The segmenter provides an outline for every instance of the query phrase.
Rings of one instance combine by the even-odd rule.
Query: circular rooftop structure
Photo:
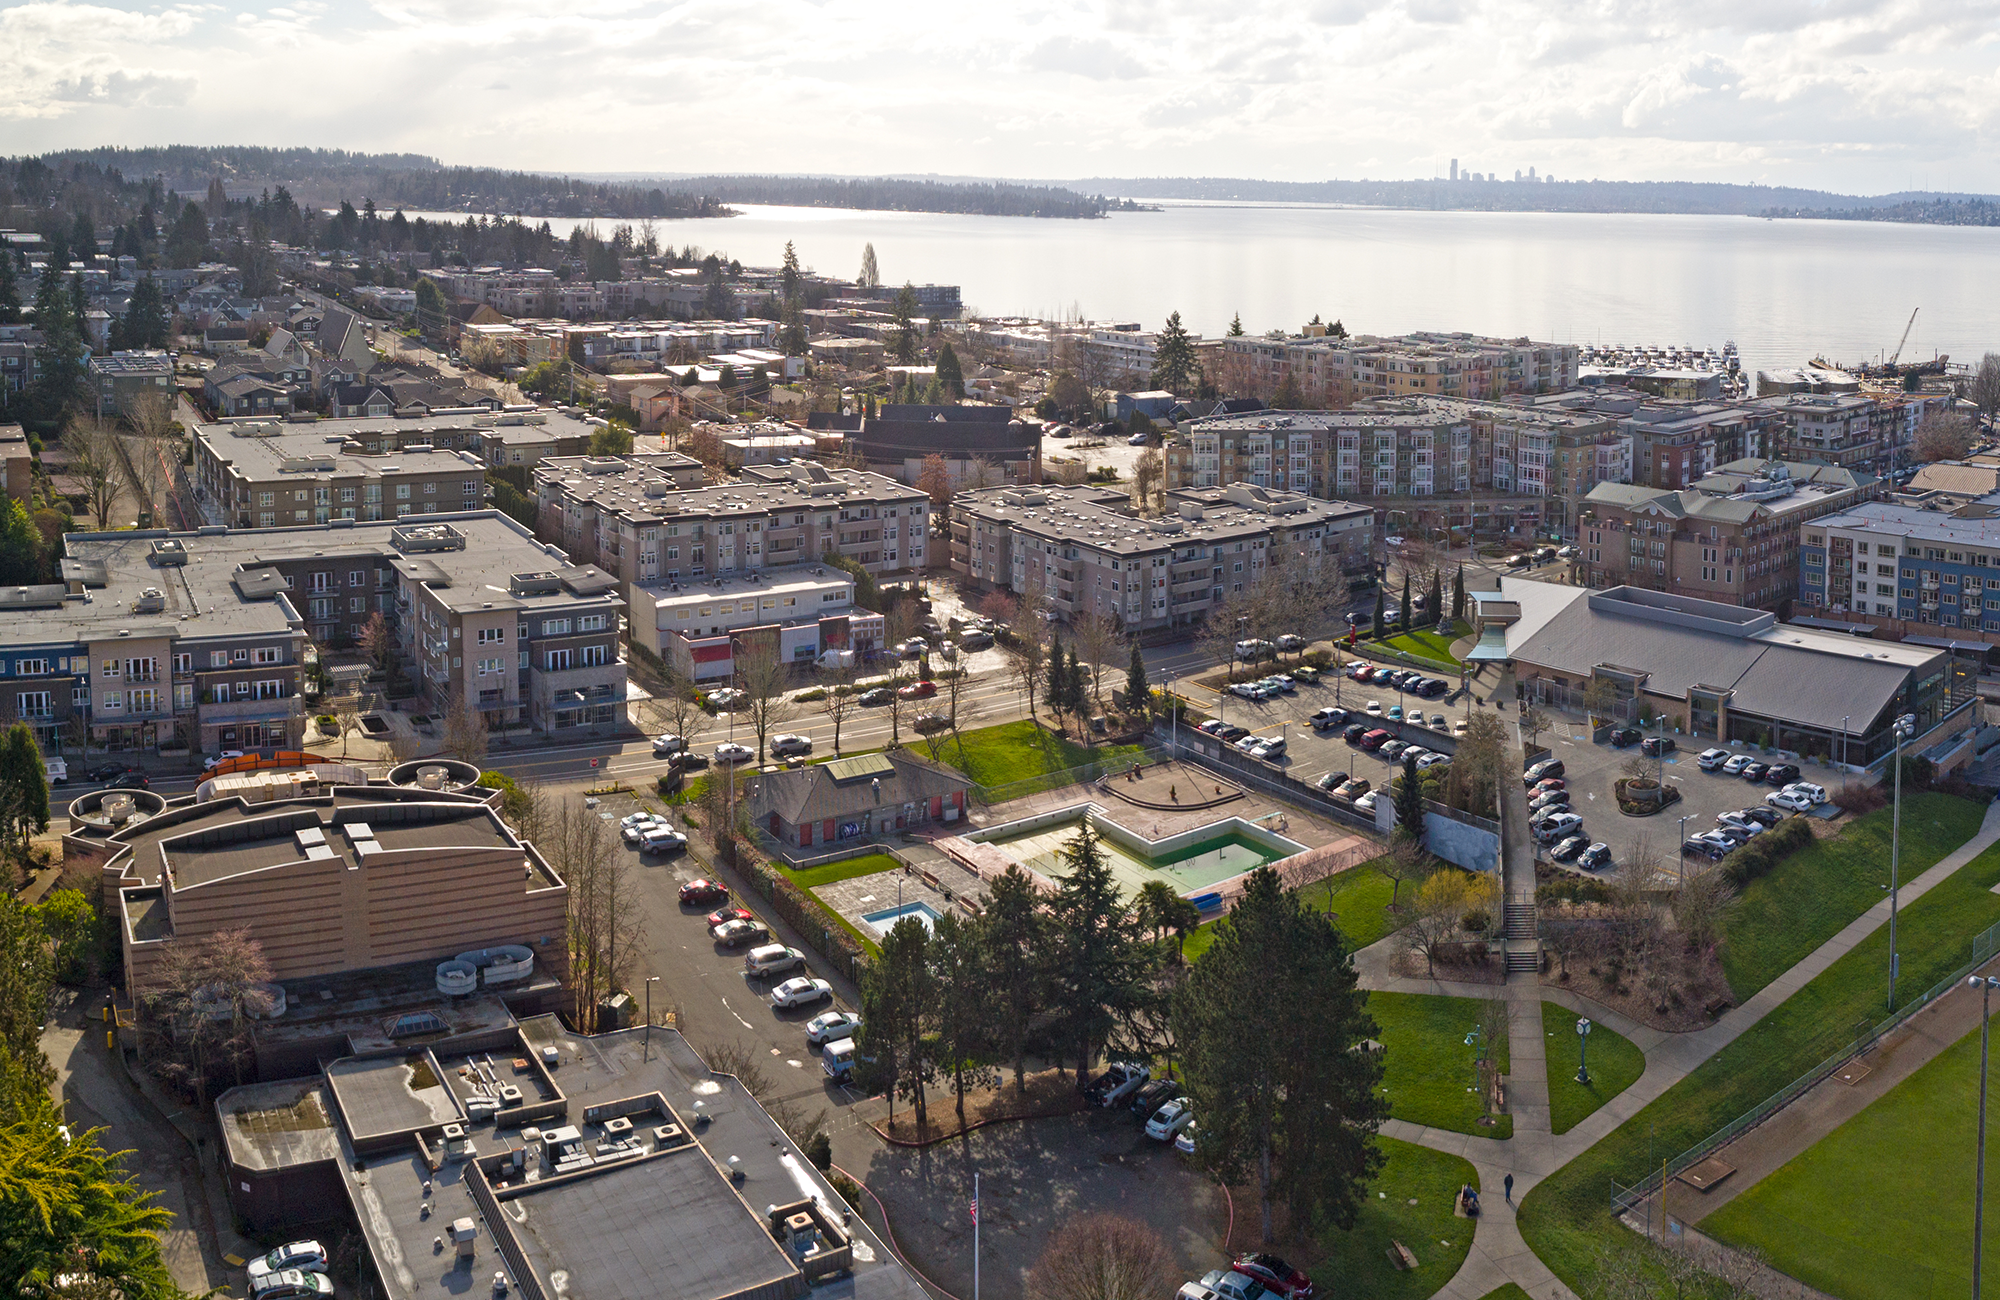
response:
[[[68,816],[73,824],[83,824],[114,831],[132,823],[155,816],[163,810],[166,802],[164,798],[148,790],[130,789],[104,789],[82,795],[69,805]]]
[[[476,785],[482,774],[481,769],[472,764],[453,759],[440,757],[415,760],[398,765],[389,772],[387,779],[391,785],[429,791],[456,792]]]

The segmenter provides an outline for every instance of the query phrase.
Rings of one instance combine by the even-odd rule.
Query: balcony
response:
[[[598,688],[609,688],[609,692],[599,700],[620,700],[624,698],[627,678],[627,661],[621,658],[603,665],[550,671],[534,669],[529,676],[528,694],[545,708],[560,695],[571,692],[581,692],[584,698],[594,698]]]
[[[235,699],[220,703],[201,701],[195,707],[201,722],[231,722],[279,720],[303,716],[303,696],[292,695],[283,697],[249,698]]]

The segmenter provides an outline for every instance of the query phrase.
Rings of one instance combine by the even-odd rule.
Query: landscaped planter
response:
[[[1652,815],[1680,800],[1682,796],[1678,788],[1660,783],[1642,782],[1634,778],[1619,778],[1615,785],[1615,796],[1621,813],[1630,816]]]

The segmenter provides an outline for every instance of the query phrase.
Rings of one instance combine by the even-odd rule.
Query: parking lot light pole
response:
[[[1679,818],[1678,834],[1680,847],[1679,862],[1680,885],[1684,888],[1685,880],[1685,866],[1686,852],[1685,825],[1686,821],[1691,819],[1691,815],[1686,815]]]
[[[652,976],[645,979],[646,1032],[642,1054],[642,1061],[650,1061],[650,1031],[652,1027],[650,1004],[651,984],[659,982],[660,976]]]
[[[1974,1238],[1972,1264],[1972,1299],[1980,1299],[1983,1237],[1983,1201],[1986,1134],[1990,993],[1993,988],[2000,985],[2000,978],[1976,976],[1969,977],[1968,984],[1982,990],[1980,1081],[1977,1140]]]
[[[1593,1024],[1589,1018],[1581,1018],[1575,1023],[1579,1039],[1580,1062],[1575,1082],[1588,1087],[1591,1082],[1587,1072],[1587,1040]]]
[[[1894,724],[1894,809],[1892,815],[1892,838],[1889,935],[1888,1008],[1892,1013],[1896,1005],[1895,992],[1899,964],[1897,946],[1897,911],[1899,875],[1901,750],[1905,740],[1914,735],[1916,720],[1913,714],[1899,715]]]
[[[1842,763],[1843,771],[1847,767],[1848,757],[1849,726],[1851,719],[1851,715],[1844,715],[1842,730]]]

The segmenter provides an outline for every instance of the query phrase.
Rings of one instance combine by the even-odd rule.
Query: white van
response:
[[[745,972],[752,977],[769,975],[802,967],[804,963],[803,953],[786,945],[770,944],[751,949],[745,957]]]
[[[846,1083],[851,1076],[856,1056],[856,1044],[852,1038],[843,1038],[825,1045],[821,1053],[822,1070],[829,1080],[835,1083]]]
[[[67,767],[65,758],[58,756],[45,758],[44,762],[48,784],[52,786],[67,784],[68,779]]]

